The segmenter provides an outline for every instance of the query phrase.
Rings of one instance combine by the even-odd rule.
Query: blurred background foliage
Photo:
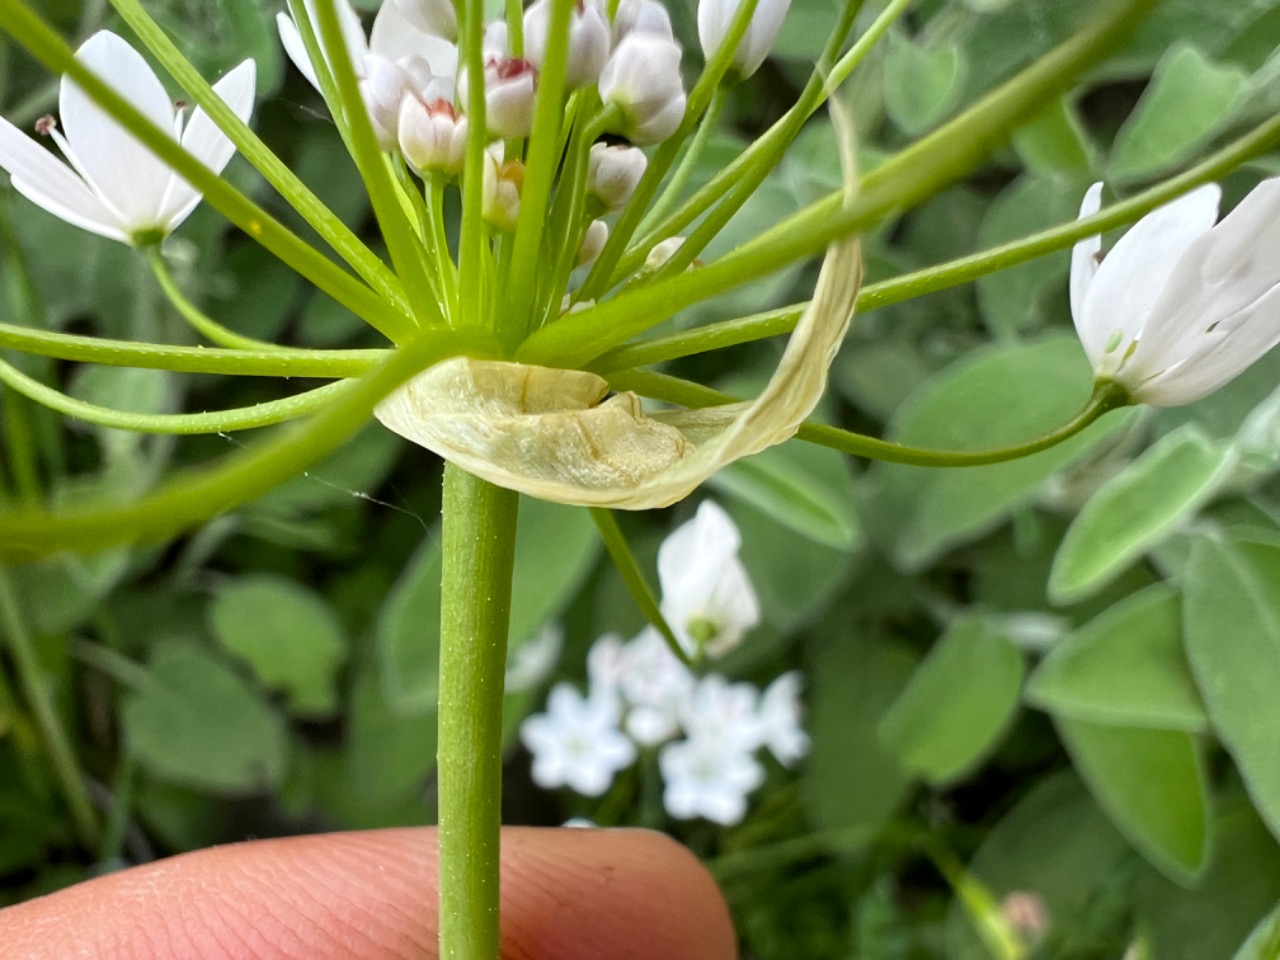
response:
[[[978,958],[990,956],[972,916],[994,908],[1028,931],[1028,957],[1087,958],[1229,958],[1280,896],[1280,405],[1278,352],[1221,392],[1184,410],[1117,412],[1066,445],[1015,463],[952,471],[858,463],[795,442],[725,470],[710,486],[742,529],[744,559],[761,596],[765,623],[716,670],[763,685],[788,668],[802,669],[812,752],[794,773],[775,766],[743,825],[723,829],[665,820],[651,795],[595,800],[537,791],[513,734],[504,805],[508,823],[559,824],[571,815],[668,829],[708,860],[728,894],[748,958]],[[208,844],[283,833],[432,822],[439,573],[439,462],[375,425],[309,474],[172,542],[8,569],[0,580],[0,630],[31,635],[108,828],[98,849],[78,844],[26,704],[10,674],[0,674],[0,903],[24,899],[105,870]],[[1166,0],[1126,47],[1028,124],[977,174],[866,237],[869,281],[887,278],[1070,220],[1088,184],[1102,178],[1121,196],[1166,175],[1280,108],[1280,0]],[[1089,394],[1089,369],[1069,327],[1066,251],[977,282],[859,316],[837,362],[824,418],[918,444],[973,448],[1021,439],[1065,420]],[[1090,6],[1053,0],[921,0],[853,79],[864,166],[929,130],[1072,32]],[[0,295],[10,322],[112,337],[191,342],[131,250],[71,229],[4,187],[0,194]],[[251,54],[260,65],[259,132],[347,223],[368,232],[368,202],[315,93],[284,65],[267,0],[152,0],[149,6],[208,77]],[[521,504],[512,648],[560,621],[567,641],[551,679],[508,695],[508,729],[537,707],[552,678],[583,679],[585,649],[606,630],[632,635],[643,625],[583,511],[529,501]],[[1,459],[6,501],[136,497],[173,469],[223,455],[239,438],[152,438],[75,425],[4,391]],[[372,333],[203,208],[169,241],[186,291],[222,322],[247,335],[313,347],[378,345]],[[270,381],[79,366],[13,355],[26,372],[87,399],[142,411],[210,410],[279,395]],[[774,59],[741,94],[703,166],[707,177],[782,111],[807,77],[836,11],[828,0],[795,0]],[[838,185],[838,167],[827,123],[818,119],[708,255],[728,249]],[[56,85],[11,45],[0,45],[0,104],[21,127],[56,107]],[[804,298],[815,269],[787,269],[677,318],[694,325]],[[762,380],[779,352],[772,342],[678,363],[675,372],[736,390]],[[100,0],[45,0],[37,5],[72,36],[119,24]],[[621,520],[650,571],[660,538],[693,510],[689,504]],[[1273,153],[1227,179],[1227,204],[1280,167]],[[254,171],[237,159],[227,176],[270,203]],[[672,11],[687,50],[697,51],[691,4]],[[1241,957],[1270,957],[1261,928]]]

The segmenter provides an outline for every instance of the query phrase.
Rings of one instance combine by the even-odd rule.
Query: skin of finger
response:
[[[9,960],[422,960],[436,959],[436,842],[433,828],[370,831],[252,842],[199,851],[109,875],[0,912],[0,955]],[[644,831],[512,828],[503,831],[502,874],[503,958],[509,960],[731,960],[736,956],[735,940],[725,904],[712,879],[690,853],[663,835]]]

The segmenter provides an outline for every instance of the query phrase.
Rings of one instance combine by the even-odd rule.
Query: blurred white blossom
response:
[[[764,779],[763,768],[749,751],[733,748],[716,740],[695,737],[663,746],[659,756],[659,765],[665,783],[664,806],[672,816],[682,819],[702,818],[725,826],[739,823],[746,814],[748,796]]]
[[[720,656],[740,643],[745,633],[759,623],[760,615],[757,598],[745,568],[739,558],[740,536],[729,515],[712,500],[704,500],[694,518],[671,533],[659,548],[658,571],[662,595],[662,612],[685,650],[692,655],[704,650],[710,656]]]
[[[695,682],[693,675],[673,654],[656,628],[648,626],[626,646],[619,689],[627,708],[626,730],[640,745],[651,746],[662,742],[677,734],[681,710],[691,696]]]
[[[614,698],[594,696],[583,697],[571,684],[561,683],[553,687],[549,696],[546,713],[528,716],[520,727],[521,740],[533,755],[532,776],[535,783],[544,788],[567,786],[576,792],[588,796],[599,796],[609,788],[616,773],[630,765],[636,757],[635,745],[618,729],[619,705]]]
[[[802,679],[799,671],[791,671],[776,678],[765,691],[761,698],[759,708],[758,728],[762,742],[780,763],[791,766],[808,752],[809,739],[802,725],[802,709],[799,698]]]
[[[53,139],[67,163],[0,118],[0,166],[11,175],[14,189],[55,216],[86,231],[134,245],[156,242],[176,228],[196,207],[202,195],[164,163],[66,76],[61,80],[59,106],[61,132],[51,119],[38,127]],[[179,142],[196,159],[216,173],[223,170],[236,149],[202,109],[196,109],[185,126],[165,88],[142,56],[117,34],[100,30],[76,50],[75,59],[100,77],[149,120]],[[212,87],[242,120],[248,120],[255,97],[255,62],[247,59],[229,72]]]
[[[1135,401],[1158,406],[1190,404],[1227,384],[1280,341],[1280,181],[1274,178],[1261,183],[1215,227],[1221,191],[1215,184],[1202,186],[1140,219],[1103,259],[1099,235],[1080,241],[1072,254],[1071,303],[1076,329],[1098,380],[1112,380],[1124,387]],[[1088,217],[1100,209],[1102,184],[1095,184],[1086,194],[1080,217]]]
[[[746,31],[733,54],[731,65],[740,77],[747,77],[755,73],[768,55],[781,29],[790,5],[790,0],[759,0],[752,14]],[[706,59],[710,60],[724,42],[743,0],[700,0],[697,13],[699,39]]]

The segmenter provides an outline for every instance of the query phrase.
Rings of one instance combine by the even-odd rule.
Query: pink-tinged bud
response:
[[[608,238],[609,233],[607,225],[602,220],[596,219],[591,222],[585,232],[577,253],[576,264],[579,268],[594,263],[599,256]]]
[[[459,117],[451,104],[442,99],[427,104],[413,96],[404,98],[401,104],[398,127],[400,150],[411,167],[421,175],[439,173],[449,177],[458,176],[464,167],[467,132],[467,121],[465,117]]]
[[[397,144],[397,129],[401,100],[417,92],[419,84],[411,73],[395,62],[374,54],[368,54],[364,61],[365,76],[360,82],[361,93],[380,147],[387,152],[395,151]]]
[[[614,211],[622,208],[630,199],[647,167],[647,158],[643,151],[635,147],[597,143],[590,148],[588,166],[587,193],[602,202],[607,210]]]
[[[482,200],[482,216],[487,223],[498,231],[509,233],[515,231],[518,221],[524,174],[524,165],[520,160],[502,163],[501,152],[491,149],[486,151]]]
[[[731,67],[742,79],[755,73],[767,56],[781,29],[790,5],[790,0],[759,0],[747,28],[733,56]],[[705,58],[709,61],[724,43],[742,0],[699,0],[697,20],[699,37]]]
[[[674,39],[669,13],[664,5],[656,0],[621,0],[613,20],[613,39],[616,46],[627,35],[633,33],[646,33],[662,37],[668,40]]]
[[[597,0],[576,0],[570,16],[570,28],[566,67],[566,84],[568,89],[574,90],[597,82],[608,58],[611,46],[610,28],[603,9]],[[551,10],[550,0],[537,0],[524,14],[524,56],[542,71],[546,50]]]
[[[625,36],[606,65],[598,85],[602,99],[619,107],[624,115],[621,132],[635,143],[644,144],[660,142],[673,134],[683,119],[686,104],[680,69],[681,49],[674,41],[652,34],[634,32]]]
[[[536,68],[526,60],[510,58],[488,58],[484,71],[486,118],[488,136],[500,138],[525,138],[531,133],[536,85]],[[469,77],[464,71],[458,78],[458,101],[464,110],[467,104]]]
[[[411,25],[427,34],[444,38],[456,42],[458,38],[457,21],[455,9],[451,0],[384,0],[395,5],[401,14]]]

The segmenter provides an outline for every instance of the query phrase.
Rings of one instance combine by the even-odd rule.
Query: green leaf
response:
[[[879,728],[881,742],[894,754],[904,771],[939,786],[948,783],[978,764],[994,748],[1011,721],[1017,707],[1024,666],[1022,656],[1012,643],[982,618],[965,618],[954,623],[935,645],[881,721]]]
[[[1232,960],[1277,960],[1280,956],[1280,905],[1277,905],[1267,916],[1263,918],[1234,956]]]
[[[1025,344],[1002,344],[979,350],[925,382],[899,410],[888,433],[894,439],[908,444],[947,449],[981,449],[1024,441],[1058,427],[1072,417],[1087,401],[1092,376],[1075,337],[1053,336]],[[1129,423],[1133,410],[1109,415],[1077,437],[1044,452],[1014,461],[989,466],[947,470],[877,463],[865,474],[863,519],[869,532],[900,569],[915,571],[924,568],[951,547],[983,535],[1031,500],[1051,476],[1097,451]]]
[[[1221,742],[1233,757],[1253,801],[1274,836],[1280,837],[1280,710],[1275,706],[1280,676],[1280,548],[1258,543],[1218,543],[1204,538],[1195,544],[1184,581],[1184,623],[1187,654],[1207,711]]]
[[[69,393],[77,399],[118,410],[141,413],[163,413],[173,411],[177,394],[173,375],[168,371],[105,366],[87,366],[77,376]],[[146,435],[130,431],[94,426],[91,430],[98,436],[105,458],[114,461],[132,455],[149,441]]]
[[[588,511],[523,497],[519,509],[509,637],[512,649],[534,636],[543,625],[555,618],[574,596],[597,559],[601,546]],[[429,535],[388,596],[379,617],[375,641],[388,700],[395,709],[411,715],[435,709],[438,697],[440,590],[442,567],[439,536]]]
[[[1203,732],[1209,727],[1183,648],[1179,597],[1170,587],[1157,584],[1127,598],[1059,642],[1031,675],[1024,692],[1026,701],[1057,716],[1095,723]]]
[[[908,135],[916,135],[924,132],[944,117],[957,101],[961,90],[964,68],[963,54],[959,46],[949,41],[926,46],[910,39],[895,31],[889,34],[885,64],[885,110],[896,125]]]
[[[814,542],[839,549],[850,549],[857,543],[859,530],[855,506],[855,491],[848,458],[835,451],[808,444],[791,443],[772,447],[755,456],[735,462],[711,478],[712,485],[748,502]]]
[[[1121,181],[1147,178],[1177,167],[1210,139],[1230,120],[1248,76],[1243,71],[1231,66],[1218,66],[1187,40],[1170,47],[1158,63],[1148,88],[1132,114],[1117,135],[1108,171],[1110,180]]]
[[[1094,163],[1095,149],[1073,105],[1064,97],[1056,100],[1013,134],[1013,145],[1029,172],[1045,176],[1064,175],[1076,181],[1083,181],[1091,176]]]
[[[1237,459],[1232,446],[1210,440],[1191,424],[1167,435],[1124,470],[1107,480],[1089,499],[1068,530],[1055,559],[1049,583],[1049,596],[1058,605],[1078,601],[1107,585],[1139,557],[1162,542],[1219,491],[1232,474]]]
[[[126,695],[121,715],[128,744],[142,765],[157,777],[211,792],[230,794],[258,793],[277,786],[283,778],[286,760],[286,736],[283,721],[248,683],[206,652],[191,644],[163,644],[149,661],[150,682],[141,690]]]
[[[999,899],[1018,891],[1033,891],[1041,898],[1057,929],[1075,929],[1080,915],[1096,902],[1123,863],[1132,856],[1128,846],[1091,799],[1079,781],[1067,770],[1037,782],[1020,802],[992,828],[969,863],[970,872]],[[962,905],[955,901],[949,909],[945,930],[945,957],[949,960],[992,960],[970,925]]]
[[[822,668],[811,673],[812,690],[805,725],[813,739],[801,787],[803,801],[814,820],[824,828],[874,832],[890,818],[910,785],[891,755],[879,742],[875,731],[881,717],[909,677],[916,659],[907,648],[891,642],[857,637],[851,632],[829,638],[816,652]]]
[[[345,779],[349,782],[351,792],[365,803],[377,807],[394,805],[420,794],[436,763],[437,714],[434,709],[418,714],[407,714],[394,710],[387,701],[375,669],[363,669],[357,677],[351,699],[348,735],[345,747]]]
[[[1076,769],[1116,826],[1150,863],[1177,883],[1192,885],[1207,863],[1209,843],[1209,816],[1207,787],[1202,758],[1194,737],[1180,731],[1096,724],[1057,716],[1056,726]]]
[[[209,628],[224,648],[246,662],[265,686],[285,692],[293,713],[320,717],[332,713],[337,705],[335,686],[336,673],[347,654],[347,640],[336,615],[320,596],[295,581],[272,575],[250,575],[231,580],[217,591],[209,607]]]

